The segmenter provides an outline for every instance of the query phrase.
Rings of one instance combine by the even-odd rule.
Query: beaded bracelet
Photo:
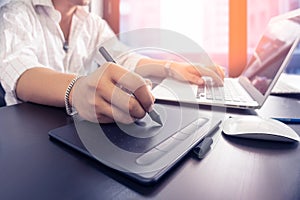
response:
[[[72,79],[72,80],[68,86],[65,93],[65,97],[64,99],[65,103],[66,113],[71,116],[75,115],[76,113],[77,115],[77,111],[73,110],[75,111],[73,111],[72,107],[69,102],[69,96],[72,89],[77,80],[81,77],[80,76],[76,76],[76,77]]]

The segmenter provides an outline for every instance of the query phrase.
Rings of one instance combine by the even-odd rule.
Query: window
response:
[[[179,33],[191,39],[206,51],[215,62],[227,67],[228,59],[228,0],[216,0],[212,1],[202,0],[184,0],[186,1],[174,0],[138,0],[140,1],[132,0],[120,0],[120,32],[125,32],[131,30],[143,28],[158,28],[171,30]],[[184,54],[190,52],[181,52]]]
[[[216,63],[229,68],[229,75],[234,76],[239,75],[256,45],[268,21],[271,17],[300,7],[300,0],[223,0],[214,0],[210,1],[204,0],[187,0],[183,1],[179,0],[104,0],[104,18],[109,22],[115,32],[125,32],[131,30],[143,28],[159,28],[172,30],[187,36],[199,44],[210,56]],[[297,66],[300,60],[300,48],[298,48],[290,64],[287,68],[287,72],[292,73],[300,73],[300,67]]]

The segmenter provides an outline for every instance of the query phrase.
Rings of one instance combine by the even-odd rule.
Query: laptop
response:
[[[278,81],[275,86],[272,90],[271,94],[276,95],[284,95],[288,96],[291,95],[299,95],[300,93],[300,84],[299,86],[300,80],[300,74],[290,74],[282,73]]]
[[[204,77],[205,83],[203,87],[194,85],[184,82],[180,82],[170,78],[165,79],[157,86],[153,89],[153,93],[156,99],[162,100],[183,102],[216,106],[237,108],[250,109],[256,109],[261,107],[271,92],[281,73],[288,64],[299,41],[300,31],[300,9],[272,18],[268,24],[255,49],[254,53],[242,74],[237,78],[225,78],[223,87],[217,87],[209,77]]]
[[[108,124],[101,124],[88,122],[75,117],[74,123],[48,131],[51,141],[58,141],[88,156],[134,180],[144,184],[155,183],[179,161],[184,156],[196,145],[207,136],[214,133],[220,123],[224,113],[206,110],[199,110],[198,106],[193,106],[189,105],[185,106],[161,104],[155,104],[155,109],[160,113],[163,123],[163,127],[152,121],[148,115],[135,123],[127,125],[114,123]]]

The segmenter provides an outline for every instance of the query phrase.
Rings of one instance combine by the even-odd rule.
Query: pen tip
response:
[[[162,127],[163,125],[160,115],[153,109],[153,110],[149,112],[149,114],[152,120],[161,125]]]
[[[159,124],[161,125],[159,126],[163,126],[162,120],[161,120],[160,116],[158,116],[155,121]]]
[[[162,122],[160,121],[156,122],[161,126],[163,126]]]

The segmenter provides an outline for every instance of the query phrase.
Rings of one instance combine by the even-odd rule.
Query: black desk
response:
[[[189,154],[156,185],[148,186],[142,186],[128,179],[117,172],[106,167],[56,142],[50,141],[47,133],[51,129],[70,123],[71,119],[66,116],[63,109],[49,107],[27,103],[18,105],[0,108],[0,199],[4,200],[11,199],[123,199],[231,199],[273,199],[300,199],[300,148],[298,144],[286,144],[267,142],[238,140],[221,135],[217,143],[204,160],[199,162]],[[261,112],[267,113],[272,103],[284,101],[279,97],[270,97]],[[235,114],[249,114],[249,111],[241,111],[227,110]],[[296,130],[300,134],[300,125],[291,125]],[[291,112],[300,112],[300,106],[294,108]]]

